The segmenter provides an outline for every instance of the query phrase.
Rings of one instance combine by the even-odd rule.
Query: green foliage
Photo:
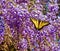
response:
[[[9,51],[16,51],[15,47],[13,46],[15,45],[11,45],[10,47],[9,45]]]

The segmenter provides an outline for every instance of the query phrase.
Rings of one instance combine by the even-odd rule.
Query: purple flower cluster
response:
[[[4,20],[2,16],[0,16],[0,45],[3,40],[4,34],[5,27],[4,26]]]
[[[11,1],[9,0],[9,3],[8,1],[6,2],[7,1],[2,1],[1,5],[2,3],[1,7],[2,5],[2,10],[3,14],[2,12],[4,19],[2,22],[1,17],[0,18],[0,26],[1,24],[0,28],[1,26],[0,31],[0,35],[4,35],[5,34],[1,34],[4,29],[4,22],[3,24],[4,20],[5,20],[5,21],[9,26],[11,30],[11,32],[13,39],[17,41],[18,43],[17,44],[19,45],[16,45],[20,48],[19,51],[20,51],[21,47],[23,50],[21,51],[24,51],[25,48],[25,50],[29,47],[31,51],[33,48],[33,51],[49,51],[51,47],[51,49],[53,51],[57,51],[58,48],[59,47],[60,47],[60,46],[59,46],[58,46],[59,44],[58,42],[58,45],[57,45],[56,44],[55,40],[57,40],[56,37],[56,32],[58,31],[59,33],[60,30],[57,29],[60,28],[60,26],[58,27],[59,22],[60,24],[59,20],[60,22],[59,16],[56,16],[56,15],[58,12],[59,7],[58,6],[57,1],[50,2],[52,1],[50,0],[51,1],[47,1],[47,6],[46,4],[46,0],[43,1],[41,0],[40,1],[36,0],[34,4],[32,4],[32,6],[30,8],[28,7],[29,5],[30,4],[34,2],[35,1],[21,0],[17,0]],[[33,24],[30,20],[31,17],[36,18],[39,20],[45,21],[49,21],[50,25],[49,25],[45,27],[40,30],[36,30],[36,29]],[[46,14],[43,13],[45,10]],[[29,8],[31,11],[29,12]],[[15,3],[16,5],[17,6],[14,5]],[[28,35],[29,37],[30,38],[27,37]],[[0,39],[4,39],[2,38],[0,38]],[[56,50],[54,50],[55,47]],[[47,38],[44,38],[45,37]]]

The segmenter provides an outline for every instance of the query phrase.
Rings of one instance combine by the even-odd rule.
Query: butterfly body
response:
[[[45,21],[43,21],[33,18],[31,18],[31,20],[34,25],[36,29],[40,30],[45,26],[49,25],[49,22]]]

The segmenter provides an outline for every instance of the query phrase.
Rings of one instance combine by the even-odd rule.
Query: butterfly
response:
[[[34,25],[36,29],[40,30],[44,27],[50,24],[48,21],[42,21],[34,18],[30,18],[30,19]]]

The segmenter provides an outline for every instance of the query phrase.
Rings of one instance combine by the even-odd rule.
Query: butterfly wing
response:
[[[39,24],[39,29],[43,28],[45,26],[49,25],[49,22],[44,21],[40,21]]]
[[[36,29],[40,28],[38,26],[39,21],[37,19],[33,18],[31,18],[31,22],[32,21],[36,28]]]

